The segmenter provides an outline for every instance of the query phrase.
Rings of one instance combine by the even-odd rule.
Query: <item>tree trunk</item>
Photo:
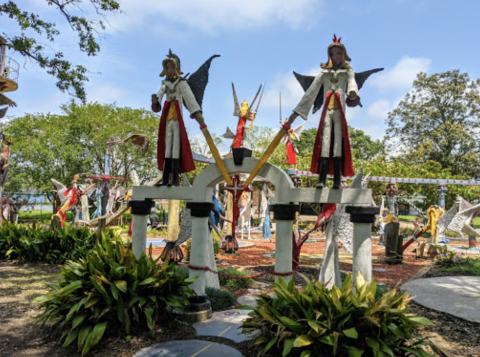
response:
[[[386,225],[385,240],[386,238],[386,247],[385,262],[391,264],[398,264],[402,263],[403,259],[402,245],[403,241],[401,237],[399,237],[399,230],[400,224],[392,222]]]

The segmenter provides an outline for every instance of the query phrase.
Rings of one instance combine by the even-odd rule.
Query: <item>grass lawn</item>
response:
[[[440,270],[442,273],[446,273],[456,275],[480,276],[480,258],[473,258],[469,257],[465,258],[458,258],[454,257],[452,260],[451,266],[444,266],[449,264],[449,259],[444,259],[446,265],[442,264]]]

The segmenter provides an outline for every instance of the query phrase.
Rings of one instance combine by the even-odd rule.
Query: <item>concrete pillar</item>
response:
[[[191,266],[206,267],[216,270],[216,268],[213,251],[213,243],[208,226],[208,218],[212,209],[214,208],[214,204],[210,202],[187,202],[185,207],[191,210],[192,222],[192,239],[190,261]],[[190,287],[197,293],[197,296],[189,298],[190,306],[187,315],[187,320],[192,322],[208,320],[212,314],[212,310],[210,302],[205,294],[205,286],[212,286],[210,281],[213,275],[217,282],[217,288],[219,287],[218,276],[204,270],[189,269],[189,277],[199,276]]]
[[[132,240],[133,252],[135,257],[139,258],[142,253],[146,251],[147,224],[148,216],[151,212],[152,207],[154,207],[155,202],[147,199],[148,200],[140,201],[134,200],[128,201],[128,205],[131,209],[132,219]]]
[[[292,259],[293,249],[292,245],[293,225],[294,220],[299,208],[298,205],[288,204],[276,204],[269,207],[274,213],[274,218],[276,221],[276,237],[275,260],[275,273],[285,273],[292,272]],[[291,278],[291,274],[287,276],[284,276],[284,280],[288,283]],[[279,276],[275,276],[275,281],[277,281]]]
[[[370,281],[372,277],[372,265],[371,242],[371,224],[375,222],[375,215],[379,213],[379,207],[346,206],[346,213],[351,213],[351,222],[354,223],[353,242],[353,264],[352,269],[353,277],[354,281],[360,271],[366,281]]]
[[[213,241],[212,241],[208,226],[208,219],[211,211],[214,207],[213,203],[209,202],[187,202],[186,204],[187,208],[191,210],[192,222],[192,241],[191,248],[190,263],[192,266],[203,267],[208,267],[216,271],[216,268],[213,251]],[[204,295],[207,278],[207,274],[212,275],[212,273],[208,273],[204,270],[189,269],[189,277],[199,276],[192,285],[192,289],[196,291],[197,295]],[[217,282],[219,278],[215,275]]]

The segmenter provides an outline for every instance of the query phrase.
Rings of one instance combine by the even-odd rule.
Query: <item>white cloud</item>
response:
[[[121,31],[136,25],[149,23],[155,26],[162,24],[161,28],[168,29],[171,35],[174,31],[171,26],[181,25],[187,28],[208,32],[221,29],[240,29],[270,26],[277,23],[284,23],[292,29],[296,29],[307,24],[313,24],[319,19],[323,1],[313,0],[298,0],[294,1],[286,0],[245,0],[241,1],[227,0],[179,0],[167,4],[163,1],[153,0],[147,0],[140,2],[133,0],[122,1],[121,7],[124,13],[108,19],[113,27]]]
[[[291,111],[298,103],[301,99],[304,93],[304,91],[291,70],[290,72],[276,74],[271,84],[267,83],[268,90],[265,92],[263,102],[266,107],[279,109],[279,94],[281,91],[282,111],[284,117],[290,115]],[[300,74],[316,76],[321,71],[320,67],[314,67]]]
[[[92,88],[87,90],[87,97],[88,101],[94,102],[98,102],[104,104],[115,102],[119,103],[119,100],[126,96],[127,92],[125,89],[117,87],[107,84],[99,86],[93,86]]]
[[[379,88],[380,91],[385,91],[393,89],[405,89],[410,87],[419,72],[426,72],[430,68],[431,60],[423,57],[413,58],[414,57],[403,56],[393,68],[381,72],[370,78],[368,82],[373,85]]]
[[[373,103],[369,106],[367,111],[369,118],[379,120],[385,120],[387,117],[389,112],[394,109],[394,104],[392,101],[385,99],[379,99]]]

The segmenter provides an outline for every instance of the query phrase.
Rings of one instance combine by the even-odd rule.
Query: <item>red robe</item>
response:
[[[236,134],[231,146],[231,148],[241,148],[242,146],[243,141],[245,132],[245,126],[247,121],[247,117],[240,117],[237,126]]]
[[[157,159],[158,169],[162,171],[164,166],[165,150],[166,117],[168,112],[169,106],[172,104],[176,106],[180,132],[180,141],[181,145],[180,154],[180,158],[179,173],[189,172],[195,170],[195,166],[190,145],[178,102],[176,99],[173,103],[167,100],[164,104],[159,125],[158,141],[157,146]]]
[[[286,164],[292,165],[293,164],[297,164],[297,161],[295,149],[293,145],[289,139],[287,137],[286,148],[286,152],[287,160]]]
[[[352,160],[350,143],[347,123],[341,102],[340,93],[334,93],[337,101],[341,116],[342,140],[342,157],[343,161],[342,174],[348,177],[354,176],[354,169]],[[327,105],[324,105],[314,147],[311,164],[311,173],[319,173],[319,161],[321,153],[322,143],[322,134],[324,123]],[[328,173],[333,175],[333,160],[330,160],[329,165]],[[332,92],[328,92],[326,96],[325,103],[329,103]],[[332,132],[332,138],[331,143],[333,148],[334,139],[333,138],[333,129]]]

